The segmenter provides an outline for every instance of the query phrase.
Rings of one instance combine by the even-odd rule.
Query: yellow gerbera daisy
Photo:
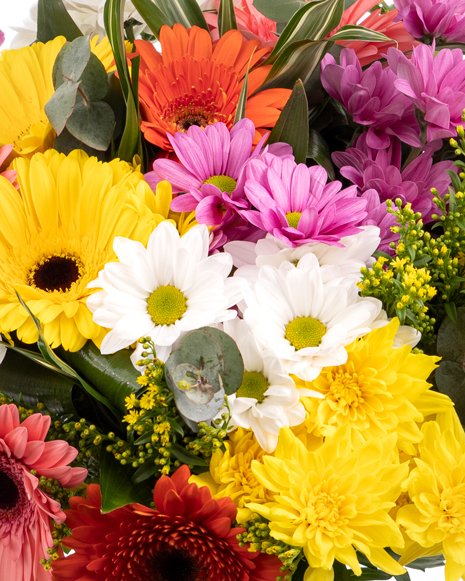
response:
[[[104,66],[107,72],[110,72],[116,70],[116,66],[114,62],[114,57],[110,43],[108,37],[104,37],[99,43],[99,36],[97,35],[90,39],[91,52],[97,56]],[[130,54],[133,50],[133,44],[126,40],[125,43],[126,52]]]
[[[309,451],[287,426],[281,429],[278,446],[273,456],[264,456],[262,462],[252,461],[252,471],[259,482],[275,495],[274,501],[263,504],[249,503],[247,507],[268,519],[272,537],[293,546],[302,547],[310,567],[305,576],[305,581],[333,579],[332,567],[335,559],[351,567],[356,575],[362,574],[355,550],[361,551],[376,566],[393,575],[401,575],[405,570],[383,548],[387,546],[403,546],[403,540],[399,529],[388,513],[399,495],[401,483],[408,474],[408,465],[395,463],[395,450],[396,438],[394,434],[353,447],[350,427],[340,428],[315,451]]]
[[[309,414],[306,426],[318,435],[327,436],[332,434],[338,426],[349,425],[362,434],[365,439],[381,437],[394,431],[399,435],[398,447],[412,456],[416,454],[414,444],[422,439],[418,422],[422,422],[424,415],[447,410],[452,405],[448,397],[430,390],[431,385],[426,380],[434,369],[439,358],[420,354],[412,354],[410,345],[394,349],[393,344],[399,324],[398,319],[394,319],[387,326],[377,329],[346,347],[348,358],[346,363],[339,366],[324,368],[316,381],[304,383],[297,379],[297,383],[323,394],[325,399],[306,398],[302,400]]]
[[[80,349],[88,339],[101,340],[103,331],[93,320],[85,300],[95,290],[87,289],[87,284],[95,278],[106,263],[116,259],[113,249],[113,238],[120,236],[146,242],[150,231],[165,218],[154,214],[144,203],[150,189],[142,174],[128,164],[117,159],[109,163],[103,163],[77,149],[67,156],[50,149],[44,154],[37,154],[30,160],[18,158],[13,161],[13,168],[18,172],[19,192],[4,178],[0,178],[0,314],[0,328],[5,331],[17,331],[18,337],[26,343],[36,342],[38,335],[32,321],[18,301],[15,289],[42,323],[46,340],[54,347],[61,345],[68,350],[74,351]]]

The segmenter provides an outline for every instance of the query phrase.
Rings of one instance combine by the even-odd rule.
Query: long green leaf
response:
[[[268,143],[285,142],[292,146],[295,159],[297,163],[305,163],[307,155],[308,135],[308,107],[306,93],[300,78],[295,84],[291,95],[268,139]]]
[[[170,21],[172,27],[175,23],[179,23],[188,28],[193,26],[197,26],[206,30],[209,31],[209,29],[199,5],[196,0],[154,0],[157,5]]]
[[[349,25],[345,25],[338,30],[335,34],[331,36],[331,40],[359,41],[374,42],[381,42],[394,41],[382,33],[368,29],[362,26]]]
[[[289,21],[298,9],[302,7],[305,3],[303,0],[254,0],[253,4],[256,9],[265,16],[270,19],[280,23]]]
[[[325,141],[317,131],[313,129],[309,129],[309,135],[307,157],[315,161],[326,170],[331,180],[335,180],[335,175],[334,168],[331,161],[331,153],[328,146]]]
[[[237,25],[235,13],[233,0],[220,0],[218,15],[218,21],[219,33],[220,37],[230,30],[237,29]]]
[[[76,352],[63,352],[62,356],[76,371],[90,383],[115,406],[122,412],[126,414],[125,399],[132,393],[136,393],[141,387],[137,380],[140,374],[136,370],[130,360],[130,354],[129,350],[123,350],[111,355],[101,355],[100,350],[89,340],[82,349]]]
[[[132,503],[139,503],[148,507],[153,500],[152,488],[147,480],[139,484],[134,484],[131,479],[135,470],[128,466],[123,466],[114,457],[113,455],[102,448],[100,456],[100,486],[102,497],[102,505],[101,510],[104,514],[116,509]]]
[[[252,58],[253,53],[250,58],[246,73],[241,90],[235,115],[234,124],[235,124],[242,119],[245,118],[247,97],[248,89],[248,81],[250,62]]]
[[[82,33],[69,14],[61,0],[39,0],[38,5],[37,34],[38,41],[45,43],[61,35],[65,37],[69,42],[82,35]]]
[[[160,28],[164,25],[170,25],[170,21],[158,6],[151,0],[132,0],[135,7],[156,38],[158,39]]]
[[[279,87],[292,89],[297,79],[301,79],[304,88],[311,77],[313,72],[319,64],[324,55],[334,43],[330,41],[318,41],[305,40],[295,42],[288,46],[279,56],[276,60],[271,69],[264,84],[260,87],[260,91],[270,88],[274,88]]]
[[[301,7],[297,13],[293,16],[281,34],[272,52],[266,61],[267,64],[274,63],[285,50],[295,42],[305,40],[311,40],[315,41],[322,40],[333,30],[339,25],[342,17],[344,5],[343,0],[315,0]]]

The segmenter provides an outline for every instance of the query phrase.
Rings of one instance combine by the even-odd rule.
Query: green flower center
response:
[[[205,184],[212,184],[216,186],[223,192],[228,192],[230,195],[235,190],[237,183],[234,179],[228,176],[222,175],[214,176],[203,182]]]
[[[301,212],[289,212],[287,213],[286,214],[286,218],[290,227],[297,229],[301,216]]]
[[[147,301],[147,311],[156,325],[169,325],[173,324],[180,319],[187,309],[187,301],[183,293],[179,290],[171,285],[161,286],[154,291],[149,297]]]
[[[297,350],[310,347],[316,347],[320,345],[322,337],[326,334],[326,326],[317,319],[310,317],[296,317],[293,321],[289,322],[286,328],[285,337],[294,347]]]
[[[242,397],[255,398],[261,404],[265,399],[265,393],[269,386],[268,380],[266,378],[261,372],[248,372],[246,371],[243,376],[242,383],[235,395],[238,397]]]

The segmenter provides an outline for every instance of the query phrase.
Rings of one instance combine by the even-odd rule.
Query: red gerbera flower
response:
[[[291,93],[289,89],[274,88],[265,90],[253,95],[263,83],[270,69],[270,65],[252,69],[272,49],[259,47],[260,40],[244,41],[242,34],[237,30],[229,31],[214,45],[208,32],[195,26],[188,30],[178,23],[172,28],[163,25],[160,32],[161,56],[149,41],[135,41],[137,51],[141,56],[139,94],[143,121],[140,125],[146,139],[165,150],[172,151],[172,147],[167,137],[167,133],[173,134],[177,131],[186,131],[193,124],[201,127],[218,122],[224,122],[230,130],[233,124],[243,82],[250,62],[246,116],[254,122],[256,128],[254,144],[266,133],[266,128],[274,127]]]
[[[244,532],[243,528],[231,528],[237,509],[230,498],[213,500],[207,487],[200,488],[194,483],[189,484],[190,470],[184,465],[176,471],[171,478],[164,476],[158,480],[154,492],[155,510],[135,503],[106,514],[100,514],[101,501],[100,486],[91,484],[87,490],[89,498],[74,497],[70,499],[71,510],[67,510],[67,524],[72,530],[72,535],[66,539],[66,546],[73,549],[76,553],[66,558],[60,558],[52,564],[52,581],[274,581],[279,574],[281,563],[277,557],[248,551],[246,547],[240,547],[235,535]]]

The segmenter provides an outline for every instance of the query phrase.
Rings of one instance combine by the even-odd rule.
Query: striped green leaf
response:
[[[280,23],[289,21],[295,13],[299,9],[306,3],[302,0],[254,0],[253,4],[256,9],[265,16],[270,19]]]
[[[297,163],[305,163],[307,154],[309,132],[308,121],[308,105],[305,90],[301,80],[299,78],[295,84],[291,95],[268,139],[267,143],[285,142],[292,146],[295,159]]]
[[[209,29],[202,12],[196,0],[154,0],[159,9],[164,13],[172,26],[176,23],[180,23],[187,28],[189,28],[195,25],[208,31]]]
[[[295,13],[281,34],[272,52],[265,63],[274,63],[285,50],[295,42],[305,40],[311,40],[316,41],[324,39],[328,34],[338,26],[341,20],[344,8],[344,0],[315,0],[306,4]]]
[[[393,40],[381,33],[373,30],[368,29],[362,26],[347,25],[340,28],[335,34],[331,36],[331,40],[350,41],[382,42],[391,41]]]
[[[218,19],[219,33],[220,37],[230,30],[237,29],[237,25],[236,20],[233,0],[220,0],[218,15]]]
[[[249,73],[250,61],[249,62],[243,83],[238,103],[235,116],[234,123],[235,124],[242,119],[245,118],[246,107],[248,87],[248,77]]]
[[[150,29],[154,36],[158,39],[160,28],[164,25],[170,25],[171,22],[158,6],[151,0],[133,0],[133,4],[143,19]]]
[[[264,84],[260,87],[260,91],[270,88],[275,88],[279,87],[292,89],[297,79],[300,79],[305,87],[309,81],[311,76],[323,57],[334,43],[326,40],[321,41],[301,40],[291,44],[282,52],[274,63],[266,79]]]

